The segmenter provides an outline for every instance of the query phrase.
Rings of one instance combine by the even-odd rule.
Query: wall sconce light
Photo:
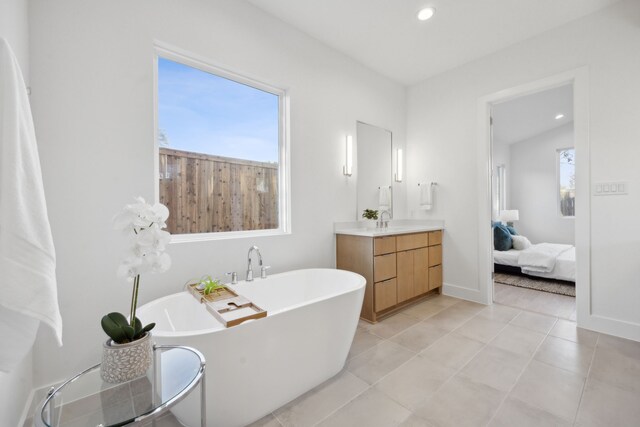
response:
[[[345,143],[345,164],[343,167],[343,174],[346,176],[351,176],[353,168],[353,139],[351,135],[347,135]]]
[[[403,150],[400,148],[397,149],[397,154],[396,158],[397,162],[396,169],[396,174],[395,181],[398,182],[402,182],[403,178]]]

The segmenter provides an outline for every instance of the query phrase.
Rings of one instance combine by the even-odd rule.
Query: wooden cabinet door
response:
[[[394,278],[386,281],[375,283],[374,286],[375,311],[378,312],[393,306],[397,304],[397,294],[396,279]]]
[[[413,252],[414,283],[414,296],[421,295],[429,291],[429,259],[430,253],[429,248],[422,248],[411,251]]]
[[[437,266],[431,267],[429,269],[429,290],[438,288],[442,286],[443,279],[442,272],[442,264]]]
[[[413,251],[403,251],[397,253],[397,273],[398,303],[405,301],[411,298],[415,295],[414,286],[414,266]]]

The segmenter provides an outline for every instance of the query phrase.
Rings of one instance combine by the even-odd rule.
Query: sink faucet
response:
[[[392,219],[392,217],[390,211],[386,210],[383,210],[380,215],[380,218],[378,224],[377,223],[378,228],[387,228],[388,226],[388,221]],[[388,217],[387,221],[384,221],[384,217],[385,213],[386,213]]]

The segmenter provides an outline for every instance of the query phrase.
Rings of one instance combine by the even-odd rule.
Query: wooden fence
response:
[[[159,148],[160,202],[166,205],[170,212],[166,229],[173,234],[179,234],[268,229],[278,228],[278,163],[264,163],[163,148]]]

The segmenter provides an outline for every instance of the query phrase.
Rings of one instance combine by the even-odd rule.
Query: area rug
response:
[[[546,279],[536,279],[528,277],[498,273],[494,273],[494,282],[519,287],[526,288],[557,294],[575,297],[575,284],[570,282]]]

